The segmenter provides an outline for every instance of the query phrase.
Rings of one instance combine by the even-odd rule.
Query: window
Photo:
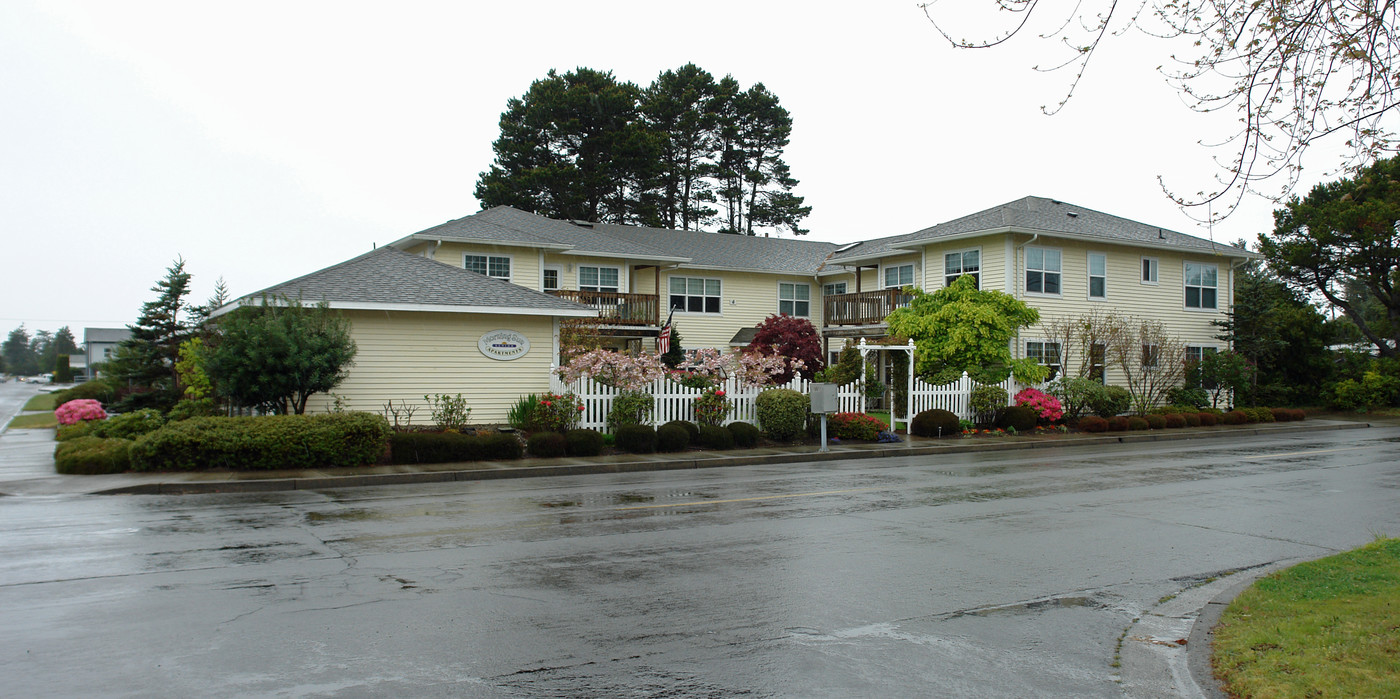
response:
[[[845,294],[847,293],[847,282],[835,282],[833,283],[828,283],[823,285],[822,296],[829,296]]]
[[[1143,344],[1141,347],[1141,366],[1146,370],[1152,370],[1158,368],[1160,357],[1160,346],[1153,344]]]
[[[619,278],[620,274],[617,268],[606,267],[578,266],[578,273],[579,291],[585,291],[615,293],[619,293]]]
[[[914,264],[907,264],[905,265],[892,266],[884,268],[884,288],[901,288],[914,284]]]
[[[1088,298],[1093,299],[1106,299],[1106,255],[1101,253],[1088,253]]]
[[[810,316],[810,288],[809,284],[789,283],[779,283],[779,313],[793,316],[806,317]]]
[[[1061,293],[1061,252],[1055,249],[1028,247],[1026,251],[1026,293],[1057,295]]]
[[[1048,367],[1052,370],[1046,380],[1053,379],[1061,373],[1060,354],[1060,346],[1058,342],[1026,341],[1026,357],[1034,360],[1038,363]]]
[[[507,256],[496,256],[465,254],[464,259],[464,268],[483,275],[509,281],[511,276],[511,259]]]
[[[1105,343],[1091,343],[1089,353],[1088,378],[1092,379],[1101,383],[1105,383],[1105,369],[1106,347]]]
[[[1158,284],[1158,259],[1150,257],[1142,257],[1142,274],[1141,281],[1145,284]]]
[[[1186,262],[1185,267],[1185,304],[1186,308],[1213,309],[1217,308],[1217,266],[1213,264],[1203,264]]]
[[[965,274],[973,276],[976,282],[975,287],[980,289],[980,250],[970,250],[945,254],[944,272],[945,276],[945,286],[951,285],[957,278]]]
[[[1186,346],[1187,384],[1210,391],[1216,389],[1216,384],[1212,381],[1203,381],[1198,373],[1192,370],[1207,356],[1214,355],[1219,350],[1215,347],[1209,346]]]
[[[682,277],[672,276],[669,282],[671,307],[687,312],[704,313],[720,313],[721,289],[721,280],[713,279]]]
[[[552,291],[556,291],[560,289],[560,271],[556,268],[546,268],[543,272],[543,290],[547,292]]]

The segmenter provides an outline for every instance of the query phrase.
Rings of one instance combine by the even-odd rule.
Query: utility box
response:
[[[810,409],[812,413],[819,414],[834,413],[839,412],[839,404],[836,384],[828,383],[811,383],[809,393],[811,405]]]

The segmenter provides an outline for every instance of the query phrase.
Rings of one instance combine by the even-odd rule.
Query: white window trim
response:
[[[583,268],[595,268],[599,270],[608,269],[615,270],[618,274],[617,293],[623,293],[625,289],[622,270],[621,266],[611,265],[604,265],[594,264],[584,265],[580,264],[575,266],[575,277],[576,287],[579,291],[583,285],[581,278]]]
[[[911,268],[911,280],[908,286],[917,286],[919,282],[918,277],[918,265],[912,261],[895,264],[886,265],[882,264],[879,273],[879,281],[881,285],[881,289],[904,288],[905,285],[895,286],[890,286],[886,285],[886,270],[902,268],[907,266]]]
[[[1092,251],[1087,251],[1086,256],[1086,299],[1090,301],[1099,302],[1103,302],[1108,300],[1108,255],[1106,252]],[[1095,276],[1092,271],[1092,259],[1094,255],[1102,256],[1104,263],[1104,272],[1102,276],[1104,292],[1103,296],[1096,296],[1092,295],[1092,281]]]
[[[466,258],[470,256],[487,258],[488,277],[513,283],[516,266],[514,259],[514,255],[510,254],[463,252],[461,262],[463,269],[469,269],[466,262]],[[504,258],[508,261],[510,272],[509,277],[497,277],[489,275],[490,259],[490,258]]]
[[[1026,296],[1050,298],[1063,298],[1064,292],[1064,258],[1063,249],[1055,247],[1041,246],[1026,246],[1022,252],[1022,261],[1023,273],[1021,282]],[[1037,271],[1042,272],[1042,289],[1044,285],[1044,274],[1046,270],[1032,270],[1029,266],[1029,252],[1033,249],[1044,251],[1053,251],[1058,253],[1060,257],[1060,268],[1049,272],[1059,275],[1059,292],[1051,293],[1030,291],[1027,279],[1030,272]]]
[[[812,293],[812,284],[805,282],[783,282],[781,281],[777,283],[778,311],[781,315],[782,302],[786,299],[782,298],[781,289],[784,284],[793,285],[795,295],[795,287],[802,286],[807,288],[807,300],[804,302],[808,304],[808,311],[806,315],[800,315],[796,313],[796,303],[804,301],[797,299],[787,299],[794,304],[794,313],[788,314],[793,317],[808,318],[812,318],[812,306],[813,302]]]
[[[1184,311],[1196,313],[1219,313],[1221,306],[1220,266],[1216,263],[1202,262],[1196,262],[1188,260],[1183,260],[1182,267],[1182,307]],[[1195,287],[1201,289],[1215,289],[1215,305],[1211,307],[1193,307],[1186,304],[1187,273],[1185,266],[1189,264],[1195,264],[1204,267],[1215,267],[1216,273],[1216,283],[1214,287],[1201,286]]]
[[[690,276],[682,274],[674,274],[667,277],[665,289],[666,299],[665,311],[670,312],[670,299],[672,295],[670,291],[671,280],[676,278],[689,279],[713,280],[720,283],[719,312],[689,311],[684,308],[677,308],[675,312],[678,315],[689,315],[715,317],[722,317],[724,313],[724,280],[720,277]],[[702,295],[702,298],[707,298],[707,295]],[[684,296],[690,297],[689,293]]]
[[[954,254],[962,255],[968,252],[977,252],[979,261],[978,264],[978,271],[972,274],[976,276],[978,283],[978,288],[981,289],[982,274],[985,260],[985,256],[981,246],[959,249],[955,250],[947,250],[943,252],[942,274],[941,277],[945,287],[949,285],[948,277],[950,274],[947,269],[947,263],[946,256]],[[965,273],[958,273],[961,276]]]
[[[1138,272],[1141,284],[1156,286],[1160,284],[1160,259],[1153,256],[1141,256]],[[1142,262],[1151,261],[1153,270],[1157,278],[1153,280],[1149,280],[1141,279],[1142,271]]]
[[[1023,354],[1023,358],[1031,358],[1029,350],[1029,343],[1037,343],[1042,345],[1049,344],[1055,344],[1057,347],[1057,357],[1058,361],[1054,364],[1045,364],[1041,362],[1043,366],[1057,367],[1056,377],[1064,377],[1063,354],[1063,347],[1058,340],[1030,337],[1032,338],[1025,338],[1022,344]]]
[[[546,292],[550,290],[546,285],[544,280],[546,271],[555,271],[558,284],[557,290],[561,290],[565,288],[564,283],[564,276],[563,269],[557,265],[546,265],[541,268],[541,289]]]
[[[823,282],[821,286],[822,291],[821,292],[823,297],[837,295],[843,295],[847,293],[850,285],[845,281],[839,281],[837,282]],[[834,287],[839,285],[844,289],[838,292],[833,290],[830,294],[826,292],[827,287]]]

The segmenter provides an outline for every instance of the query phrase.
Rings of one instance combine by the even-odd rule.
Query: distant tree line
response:
[[[797,183],[783,157],[792,131],[792,116],[761,82],[744,90],[731,75],[719,79],[693,64],[663,72],[646,88],[617,80],[612,73],[581,67],[562,75],[552,70],[519,98],[511,98],[500,118],[501,136],[494,142],[495,162],[480,177],[474,192],[483,207],[506,205],[553,218],[693,230],[710,229],[755,236],[783,232],[799,235],[809,232],[800,225],[811,209],[793,190]]]
[[[54,372],[60,365],[60,357],[80,353],[73,334],[68,326],[63,326],[56,332],[37,330],[31,336],[25,325],[21,325],[10,332],[0,349],[0,370],[13,375],[28,376]]]

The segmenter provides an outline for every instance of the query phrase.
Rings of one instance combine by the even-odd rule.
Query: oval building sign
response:
[[[517,359],[525,355],[529,350],[530,344],[527,338],[521,333],[511,330],[501,329],[486,333],[478,340],[478,347],[482,354],[491,359],[505,361]]]

